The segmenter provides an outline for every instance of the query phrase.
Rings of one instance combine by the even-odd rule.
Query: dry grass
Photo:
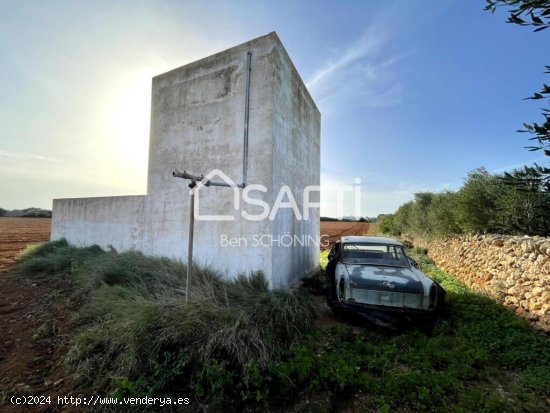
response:
[[[265,368],[312,328],[314,315],[309,296],[302,291],[270,291],[262,273],[256,273],[227,280],[210,268],[194,268],[188,304],[185,300],[185,266],[179,262],[164,258],[147,257],[137,252],[118,253],[114,251],[103,251],[100,247],[74,248],[62,240],[45,244],[29,250],[17,267],[19,276],[41,281],[64,279],[74,285],[80,294],[80,329],[68,358],[69,364],[75,368],[81,384],[98,391],[117,390],[120,380],[129,379],[142,391],[165,392],[177,383],[190,386],[193,379],[211,382],[211,378],[203,379],[201,375],[209,375],[222,363],[224,368],[243,376],[245,381],[250,369]]]

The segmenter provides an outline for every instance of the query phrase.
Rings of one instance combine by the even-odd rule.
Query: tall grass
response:
[[[311,329],[314,315],[307,296],[299,291],[269,291],[265,277],[260,272],[225,280],[212,269],[195,267],[189,293],[189,302],[185,304],[185,266],[176,261],[164,258],[151,258],[135,252],[104,251],[98,247],[74,248],[62,240],[45,244],[26,253],[17,268],[18,274],[41,279],[62,278],[85,291],[86,299],[78,320],[80,328],[66,362],[76,370],[80,383],[96,389],[135,394],[155,394],[179,392],[192,386],[202,388],[206,398],[217,385],[220,378],[215,372],[221,368],[244,378],[245,388],[250,378],[250,372],[265,368]],[[233,391],[225,388],[222,393]]]

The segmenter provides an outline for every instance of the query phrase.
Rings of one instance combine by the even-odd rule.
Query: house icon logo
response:
[[[218,169],[214,169],[204,176],[204,178],[199,182],[195,188],[190,189],[190,195],[191,191],[195,191],[196,199],[194,206],[194,214],[196,220],[207,221],[234,221],[235,219],[234,215],[201,215],[199,211],[200,197],[200,191],[202,187],[219,186],[230,187],[233,191],[233,205],[235,210],[238,211],[240,207],[240,194],[239,190],[243,186],[238,185],[222,171]]]

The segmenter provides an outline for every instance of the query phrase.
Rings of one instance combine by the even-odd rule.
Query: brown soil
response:
[[[352,235],[367,235],[376,232],[377,225],[363,222],[350,222],[328,221],[321,221],[320,230],[322,244],[328,240],[331,245],[338,240],[341,236]]]
[[[19,278],[10,273],[20,253],[26,246],[49,240],[51,219],[47,218],[0,218],[0,332],[0,412],[31,412],[80,411],[72,407],[61,409],[57,404],[57,396],[71,395],[73,384],[69,376],[63,369],[62,361],[68,349],[68,340],[71,334],[72,322],[72,313],[65,303],[63,286],[53,286]],[[19,406],[10,404],[10,396],[51,396],[51,404]]]
[[[26,246],[49,240],[50,236],[51,218],[12,218],[0,217],[0,273],[5,272],[13,266],[19,254]]]

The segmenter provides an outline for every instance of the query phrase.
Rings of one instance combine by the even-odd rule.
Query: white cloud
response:
[[[353,44],[340,56],[335,60],[330,60],[325,63],[307,83],[308,90],[316,90],[323,87],[334,75],[339,70],[350,64],[363,59],[372,55],[379,49],[384,40],[383,36],[374,34],[371,27],[371,30],[367,30],[360,39]]]
[[[44,161],[52,162],[56,162],[59,160],[57,159],[37,154],[27,153],[9,151],[1,150],[0,148],[0,157],[12,158],[17,159],[28,159]]]
[[[306,83],[308,88],[322,109],[324,114],[334,112],[341,108],[346,107],[353,101],[355,105],[364,105],[372,107],[381,107],[394,105],[400,103],[403,98],[403,87],[398,81],[392,68],[396,63],[410,55],[411,51],[404,52],[390,56],[383,56],[393,36],[383,16],[377,23],[370,25],[360,38],[343,51],[340,55],[325,62]]]

